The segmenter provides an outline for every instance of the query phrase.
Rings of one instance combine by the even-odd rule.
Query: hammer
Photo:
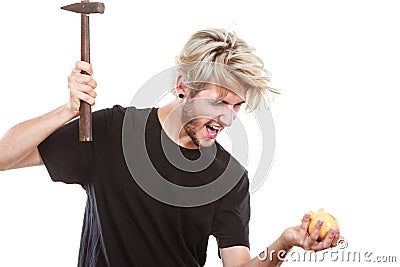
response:
[[[89,0],[83,0],[79,3],[76,3],[61,7],[61,9],[81,14],[81,60],[90,63],[90,41],[89,18],[88,14],[94,13],[98,13],[103,14],[105,7],[103,3],[97,2],[89,2]],[[86,142],[93,141],[92,132],[92,121],[91,106],[86,102],[81,100],[80,107],[79,132],[79,141]],[[89,74],[83,71],[82,70],[82,74]]]

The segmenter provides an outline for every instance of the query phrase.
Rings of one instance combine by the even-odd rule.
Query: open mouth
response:
[[[220,131],[222,130],[222,127],[218,125],[212,124],[208,124],[210,125],[206,125],[206,128],[207,138],[211,139],[215,139]]]

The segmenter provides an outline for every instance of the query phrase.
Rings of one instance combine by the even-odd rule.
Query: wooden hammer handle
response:
[[[83,142],[93,141],[92,132],[92,120],[91,105],[84,101],[81,101],[80,106],[79,132],[79,140]],[[90,37],[89,20],[89,16],[81,13],[81,60],[90,63]],[[89,74],[83,71],[82,74]]]

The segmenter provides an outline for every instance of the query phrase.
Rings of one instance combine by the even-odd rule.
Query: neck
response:
[[[158,118],[161,124],[164,131],[170,139],[179,145],[186,148],[191,149],[198,149],[198,147],[196,146],[183,128],[182,120],[181,119],[182,113],[181,106],[179,100],[174,100],[166,105],[158,109]]]

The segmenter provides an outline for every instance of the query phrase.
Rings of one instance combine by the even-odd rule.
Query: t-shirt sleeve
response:
[[[222,198],[218,211],[214,220],[212,233],[217,240],[218,246],[220,248],[225,248],[235,246],[243,246],[250,247],[249,242],[249,231],[250,209],[249,181],[246,171],[245,173],[236,186],[226,195]]]
[[[79,184],[83,185],[90,182],[92,172],[96,159],[96,155],[100,154],[108,135],[112,121],[114,107],[113,109],[105,109],[94,112],[92,118],[93,142],[79,142],[79,123],[78,119],[73,120],[57,130],[42,142],[38,147],[39,152],[44,163],[53,181],[59,181],[70,184]]]

